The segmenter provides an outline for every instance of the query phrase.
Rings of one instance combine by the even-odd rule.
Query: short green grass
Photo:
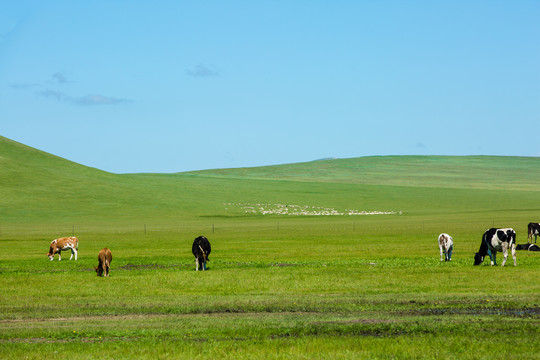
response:
[[[49,240],[14,236],[1,242],[3,247],[15,250],[1,254],[0,287],[5,290],[0,297],[0,352],[6,358],[41,358],[51,354],[60,358],[98,358],[104,353],[111,358],[199,358],[211,356],[226,358],[495,358],[506,357],[520,359],[535,358],[538,348],[540,302],[537,278],[540,259],[535,253],[518,252],[518,267],[472,266],[472,256],[479,242],[474,225],[467,230],[456,223],[456,246],[453,262],[440,263],[436,239],[436,225],[402,222],[413,225],[408,229],[393,224],[392,219],[358,221],[355,228],[343,220],[306,218],[302,219],[280,219],[280,229],[273,228],[274,220],[258,220],[251,228],[235,231],[243,222],[235,219],[224,221],[207,235],[214,245],[208,272],[195,272],[190,250],[193,232],[179,230],[110,234],[80,233],[80,257],[78,261],[48,261],[45,255]],[[92,270],[99,248],[107,245],[114,252],[110,278],[98,278]]]
[[[167,359],[171,358],[350,359],[468,359],[489,358],[538,359],[540,288],[538,283],[539,253],[518,252],[518,267],[472,266],[473,255],[478,249],[482,233],[491,226],[514,226],[520,243],[526,242],[526,223],[540,219],[540,178],[524,174],[538,172],[538,159],[506,158],[385,157],[299,164],[281,167],[211,171],[191,174],[110,174],[81,166],[0,138],[0,346],[0,359],[38,359],[49,357],[72,359],[103,358]],[[287,216],[246,214],[238,204],[285,204],[344,209],[396,211],[394,215],[346,216]],[[69,252],[51,263],[45,255],[52,238],[74,234],[80,238],[79,261],[69,261]],[[195,272],[190,248],[193,238],[205,234],[213,245],[208,272]],[[436,238],[441,231],[452,234],[456,243],[452,263],[440,262]],[[93,271],[100,248],[109,247],[114,253],[110,278],[98,278]],[[455,178],[447,182],[434,174],[454,166]],[[491,169],[511,169],[508,173]]]

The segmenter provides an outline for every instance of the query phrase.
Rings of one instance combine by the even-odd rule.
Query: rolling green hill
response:
[[[146,221],[165,223],[186,219],[210,218],[261,217],[261,207],[277,215],[277,208],[286,206],[286,210],[308,209],[307,215],[325,209],[331,209],[338,213],[376,211],[423,215],[510,211],[529,211],[538,216],[540,206],[537,201],[540,189],[540,158],[471,156],[467,157],[435,156],[394,156],[328,160],[276,166],[234,169],[223,169],[171,174],[114,174],[77,164],[4,138],[0,136],[0,214],[3,223],[50,223],[95,222],[115,224]]]
[[[538,158],[409,156],[346,159],[243,169],[225,169],[173,174],[113,174],[77,164],[0,137],[0,247],[0,289],[0,358],[43,358],[53,352],[61,358],[98,358],[107,353],[114,358],[191,358],[199,356],[225,358],[331,358],[477,358],[480,347],[486,359],[508,354],[523,360],[538,353],[538,252],[519,251],[517,265],[504,267],[473,266],[473,258],[486,228],[493,226],[515,227],[519,244],[526,241],[527,222],[540,220],[540,164]],[[52,239],[73,234],[80,238],[78,261],[69,261],[69,252],[64,252],[62,261],[49,261],[45,254]],[[212,242],[209,271],[195,272],[191,244],[196,235],[206,235]],[[112,250],[111,277],[98,279],[93,271],[99,250],[105,246]],[[442,231],[453,235],[455,246],[451,262],[440,262],[436,238]]]
[[[358,158],[325,160],[293,164],[248,168],[211,170],[189,173],[215,177],[283,180],[340,183],[383,185],[399,186],[477,189],[527,190],[540,191],[540,158],[530,157],[461,156],[374,156]]]

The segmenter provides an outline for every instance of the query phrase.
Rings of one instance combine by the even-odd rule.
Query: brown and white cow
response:
[[[56,239],[51,242],[50,249],[47,255],[51,261],[54,259],[54,255],[58,253],[58,260],[61,261],[61,251],[71,249],[71,254],[70,261],[75,255],[75,260],[77,260],[77,256],[78,244],[79,242],[77,237],[64,237]]]
[[[98,257],[98,267],[94,267],[97,274],[97,276],[103,276],[108,277],[109,275],[110,264],[112,260],[112,256],[111,252],[108,248],[104,248],[99,252]]]

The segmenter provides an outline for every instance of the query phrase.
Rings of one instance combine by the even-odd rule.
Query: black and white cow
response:
[[[441,261],[451,261],[451,259],[453,248],[453,240],[451,236],[445,233],[441,233],[438,238],[438,242],[440,251]],[[444,259],[443,257],[444,254]]]
[[[532,243],[532,238],[534,235],[534,241],[536,244],[537,236],[539,236],[540,234],[540,223],[532,223],[532,222],[528,224],[528,242],[531,243]]]
[[[192,252],[195,257],[196,267],[196,271],[198,271],[200,266],[202,271],[206,270],[206,262],[209,261],[208,257],[211,251],[211,247],[210,243],[207,238],[203,236],[198,236],[194,241],[192,247]]]
[[[526,243],[528,244],[520,244],[516,245],[516,250],[521,250],[536,251],[540,251],[540,247],[538,245],[530,243]]]
[[[507,260],[508,254],[508,249],[511,248],[511,249],[515,267],[517,265],[516,260],[516,232],[511,228],[504,228],[500,229],[496,228],[491,228],[484,233],[479,252],[476,253],[474,258],[475,260],[474,265],[480,265],[487,254],[491,258],[491,266],[496,265],[496,254],[498,251],[502,251],[504,256],[502,266],[504,266]]]

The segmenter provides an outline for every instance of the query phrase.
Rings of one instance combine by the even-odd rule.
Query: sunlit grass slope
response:
[[[0,248],[0,352],[0,359],[41,358],[79,359],[110,358],[164,359],[179,358],[267,359],[312,358],[418,359],[537,358],[539,326],[538,253],[520,251],[517,267],[472,266],[484,230],[492,226],[513,226],[518,233],[518,242],[525,242],[527,221],[540,221],[540,159],[493,157],[380,157],[337,160],[246,169],[215,170],[175,174],[113,174],[79,165],[0,137]],[[80,238],[79,260],[49,261],[45,254],[52,239],[73,233]],[[206,234],[213,243],[208,272],[195,272],[191,246],[194,236]],[[388,215],[343,215],[331,216],[262,214],[262,210],[303,208],[347,214],[347,210],[392,212]],[[110,278],[98,278],[93,271],[98,251],[106,246],[114,252]],[[455,246],[451,263],[440,262],[436,238],[441,231],[453,235]]]
[[[119,223],[137,220],[170,222],[180,219],[247,216],[241,204],[280,204],[330,208],[340,211],[351,209],[362,211],[389,211],[424,215],[462,213],[512,211],[539,211],[537,198],[540,191],[540,159],[517,157],[457,157],[423,156],[373,157],[322,161],[266,167],[217,170],[172,174],[114,174],[83,166],[4,138],[0,137],[0,215],[5,223],[82,222]]]
[[[297,181],[384,185],[424,187],[523,190],[539,191],[540,165],[540,158],[532,157],[461,156],[374,156],[359,158],[323,160],[302,163],[250,168],[221,169],[193,172],[202,176],[232,177],[256,179],[291,180]]]

